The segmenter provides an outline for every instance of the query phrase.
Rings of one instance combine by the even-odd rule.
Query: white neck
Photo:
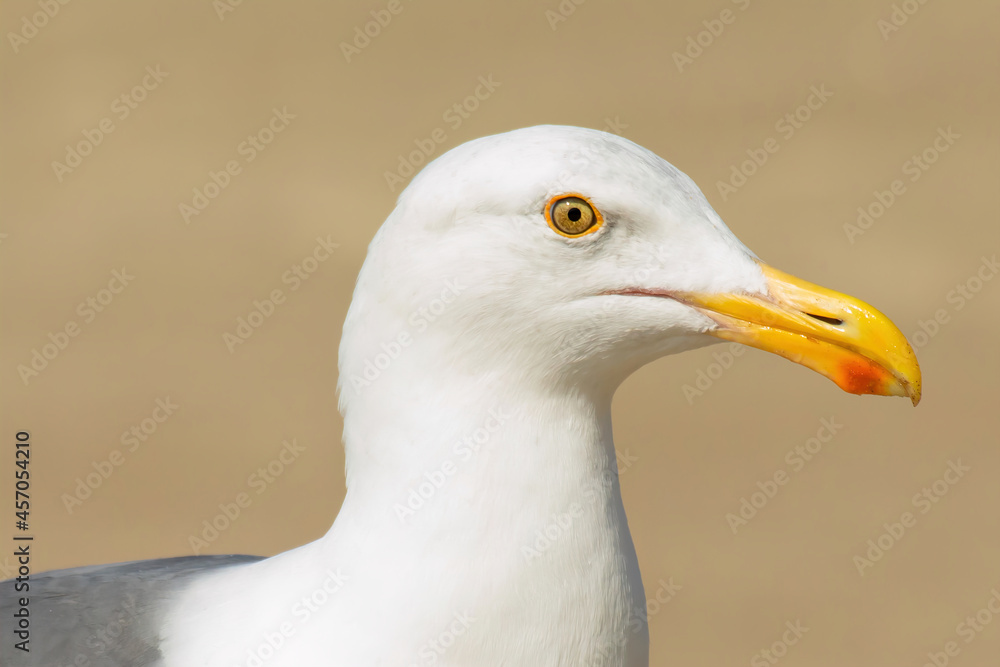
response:
[[[477,619],[448,654],[458,664],[481,664],[485,655],[497,660],[491,637],[510,637],[508,664],[571,664],[646,665],[648,646],[644,617],[645,603],[637,562],[622,504],[610,420],[610,396],[592,397],[532,382],[531,377],[462,375],[420,368],[424,360],[436,358],[414,349],[410,358],[399,357],[372,384],[356,395],[345,415],[345,445],[348,452],[349,490],[338,518],[323,541],[324,560],[358,571],[372,608],[394,609],[382,616],[420,646],[428,627],[445,631],[457,613]]]
[[[557,383],[540,363],[518,374],[524,360],[464,366],[457,360],[475,358],[432,329],[425,330],[365,384],[350,383],[384,349],[384,341],[362,339],[345,329],[341,369],[348,493],[331,529],[321,540],[199,585],[176,613],[179,639],[172,642],[178,662],[208,655],[244,665],[231,647],[254,642],[290,618],[289,610],[334,571],[346,580],[266,665],[309,664],[319,656],[329,664],[367,665],[374,656],[394,665],[426,664],[449,665],[508,664],[648,666],[648,645],[644,594],[620,493],[610,416],[611,389],[590,396],[579,392],[570,382]],[[219,637],[243,636],[245,641],[187,647],[184,643],[200,622],[220,626]],[[237,598],[241,603],[221,608],[212,600]]]

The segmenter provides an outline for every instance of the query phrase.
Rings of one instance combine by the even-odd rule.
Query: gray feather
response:
[[[15,592],[15,579],[0,583],[0,663],[5,667],[156,667],[163,665],[160,651],[161,625],[170,604],[185,587],[199,576],[217,569],[260,561],[260,557],[238,555],[182,557],[63,569],[30,576],[28,592]],[[21,597],[29,597],[30,627],[30,653],[15,649],[14,615]]]

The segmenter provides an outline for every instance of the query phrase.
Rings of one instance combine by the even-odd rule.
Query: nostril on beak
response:
[[[842,325],[845,322],[841,319],[819,315],[811,313],[804,313],[808,316],[826,323],[831,325],[838,326]]]

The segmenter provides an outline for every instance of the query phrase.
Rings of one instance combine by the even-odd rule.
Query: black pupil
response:
[[[574,207],[568,210],[567,216],[571,221],[576,222],[580,220],[582,216],[582,214],[579,208]]]

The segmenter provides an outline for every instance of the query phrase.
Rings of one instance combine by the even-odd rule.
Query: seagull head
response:
[[[632,371],[661,356],[725,340],[766,350],[817,371],[850,393],[907,396],[916,404],[920,397],[920,372],[914,353],[901,332],[881,313],[859,300],[797,279],[765,264],[733,235],[691,179],[655,154],[620,136],[576,127],[537,126],[470,141],[437,158],[412,180],[370,247],[346,324],[341,350],[342,402],[379,382],[383,374],[452,372],[494,383],[500,378],[535,380],[572,389],[611,393]],[[370,335],[375,330],[388,332],[383,340]]]

